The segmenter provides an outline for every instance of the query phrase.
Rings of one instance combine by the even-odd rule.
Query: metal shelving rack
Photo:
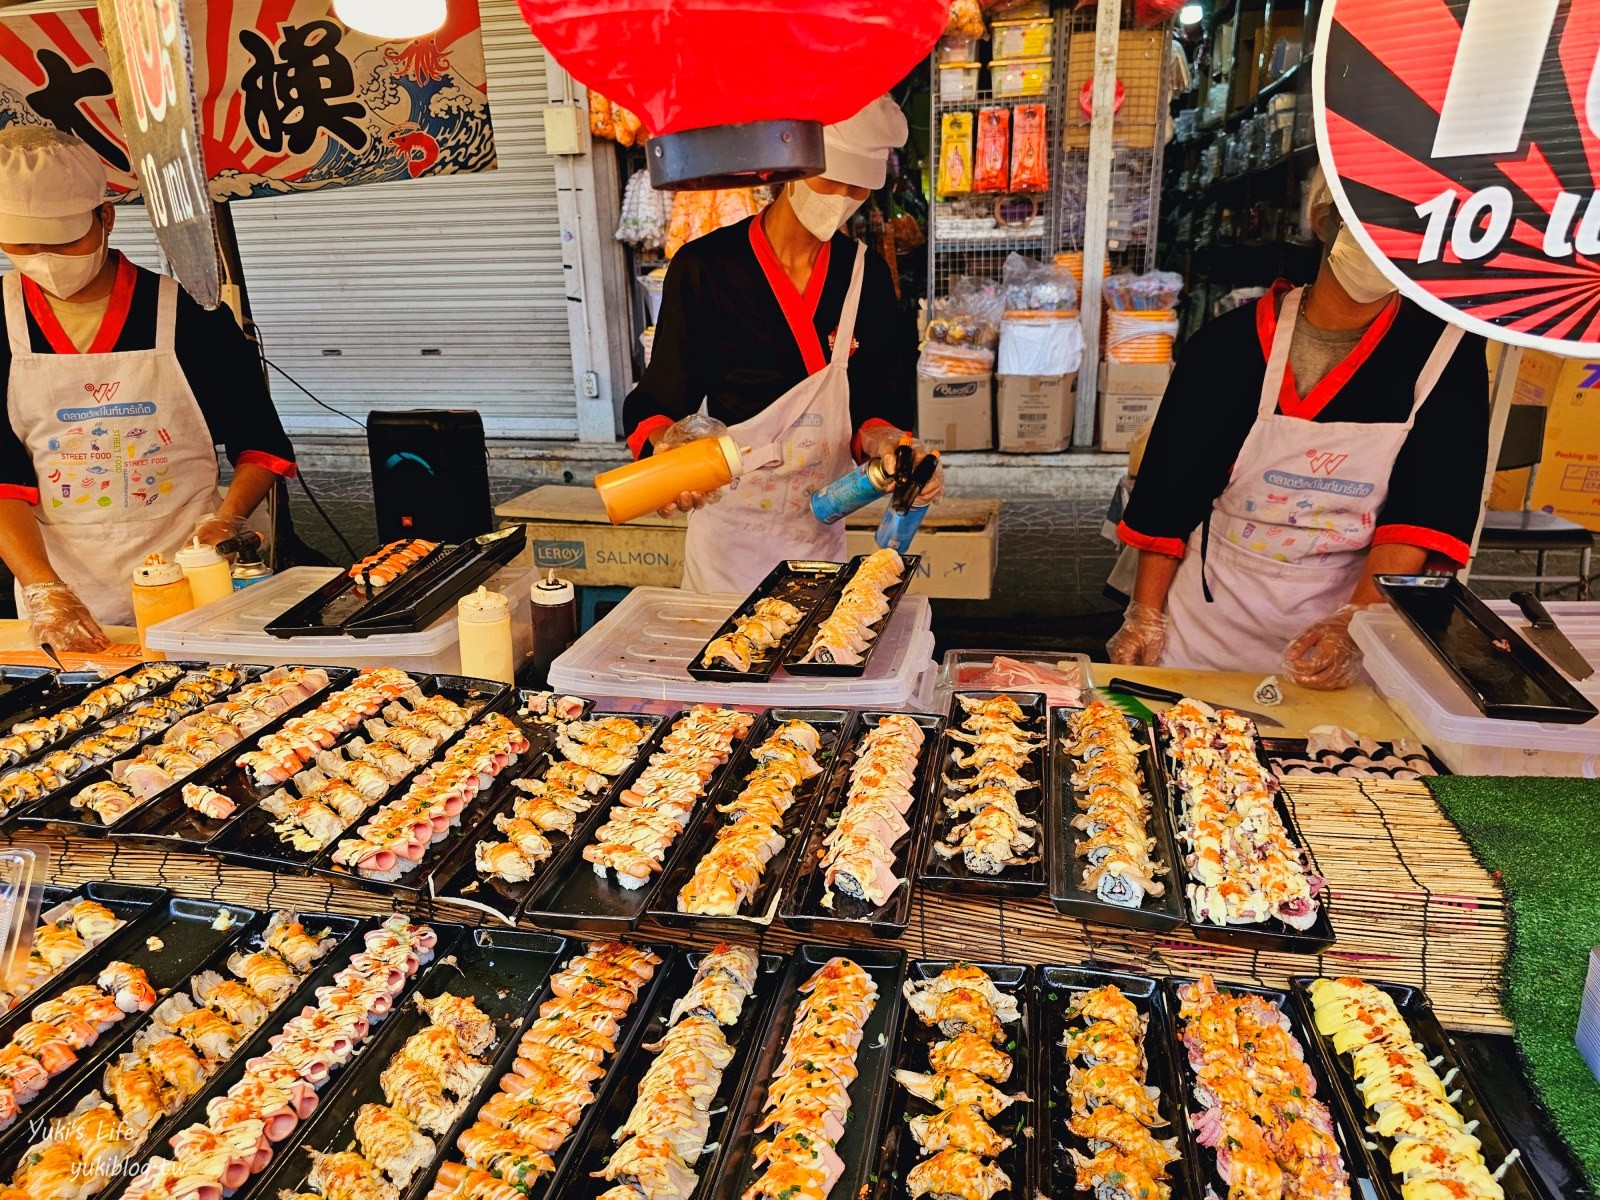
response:
[[[1093,55],[1102,23],[1125,32],[1136,29],[1131,0],[1098,0],[1098,5],[1075,5],[1069,0],[1053,0],[1054,33],[1051,84],[1043,95],[996,100],[985,90],[975,100],[942,101],[937,58],[931,63],[933,171],[936,186],[944,114],[977,111],[988,106],[1044,103],[1051,151],[1049,192],[1040,194],[1041,229],[1034,236],[966,240],[941,234],[941,222],[959,213],[958,205],[934,198],[929,223],[929,298],[948,294],[952,282],[963,274],[1000,280],[1005,258],[1014,251],[1045,262],[1060,252],[1079,251],[1109,263],[1111,271],[1142,272],[1156,268],[1165,146],[1171,106],[1170,39],[1144,26],[1150,37],[1130,39],[1150,48],[1133,62],[1119,54],[1121,39],[1111,38],[1111,66],[1124,89],[1124,100],[1107,138],[1090,131],[1087,144],[1068,145],[1069,123],[1087,132],[1088,124],[1077,120],[1079,97],[1072,93],[1074,46]],[[1098,363],[1098,311],[1085,311],[1086,358],[1079,376],[1079,407],[1074,445],[1087,448],[1095,441],[1095,398]],[[1104,225],[1090,229],[1089,178],[1102,165],[1108,174]],[[1079,69],[1076,75],[1092,79],[1093,70]]]

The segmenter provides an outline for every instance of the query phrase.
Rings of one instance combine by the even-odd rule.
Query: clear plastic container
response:
[[[1052,59],[1047,56],[994,59],[990,65],[993,96],[997,98],[1007,98],[1042,95],[1049,89],[1052,70]]]
[[[1047,57],[1052,54],[1053,44],[1054,21],[1049,18],[1031,20],[996,21],[991,25],[992,55],[994,59],[1011,59],[1021,57]]]
[[[1365,653],[1365,666],[1377,691],[1454,773],[1477,776],[1565,776],[1591,778],[1600,777],[1600,718],[1581,726],[1487,719],[1406,622],[1393,611],[1360,612],[1351,623],[1352,635]],[[1600,663],[1600,603],[1553,602],[1546,605],[1564,633],[1591,663]],[[1510,601],[1490,601],[1488,606],[1517,630],[1527,621]],[[1590,701],[1600,702],[1599,674],[1575,685]]]
[[[153,626],[149,632],[150,645],[175,660],[243,663],[358,666],[386,665],[423,673],[459,673],[460,655],[455,604],[429,628],[414,634],[394,634],[369,637],[299,637],[285,640],[265,633],[265,626],[339,573],[339,569],[302,567],[289,569],[216,604]],[[507,596],[511,602],[514,654],[520,664],[532,653],[531,589],[539,575],[532,563],[508,565],[485,586]]]
[[[980,39],[975,35],[964,35],[946,34],[937,44],[936,50],[937,62],[941,64],[972,64],[977,58],[977,44]]]
[[[45,884],[50,877],[50,851],[44,847],[11,846],[0,852],[0,983],[13,993],[12,980],[26,965],[38,924]]]
[[[1060,672],[1065,677],[1076,675],[1078,689],[1084,693],[1094,686],[1090,659],[1086,655],[1074,653],[1029,651],[974,650],[948,650],[943,659],[936,687],[936,700],[941,710],[947,707],[950,697],[958,690],[1041,690],[1037,684],[1004,681],[1004,676],[996,677],[996,659],[1008,659],[1014,662]],[[1065,695],[1052,698],[1052,704],[1066,701]]]
[[[978,81],[982,65],[975,62],[941,62],[939,66],[940,98],[941,102],[959,102],[976,101],[978,93]]]
[[[926,596],[908,595],[901,601],[863,678],[791,677],[781,671],[768,683],[728,684],[701,682],[687,675],[686,666],[745,597],[733,595],[703,595],[666,588],[637,588],[550,666],[549,690],[591,697],[636,697],[651,701],[708,702],[736,705],[857,707],[931,711],[937,666],[933,661],[932,608]]]

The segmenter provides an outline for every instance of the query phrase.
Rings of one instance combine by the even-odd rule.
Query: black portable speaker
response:
[[[403,410],[370,412],[367,427],[374,496],[380,541],[386,543],[404,538],[422,538],[443,543],[457,543],[491,531],[494,526],[484,428],[480,414],[472,410]]]

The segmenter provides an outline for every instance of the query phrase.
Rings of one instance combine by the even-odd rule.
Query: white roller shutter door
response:
[[[499,170],[479,175],[445,177],[236,202],[232,209],[253,311],[269,357],[323,401],[361,421],[375,408],[474,408],[482,413],[490,435],[566,439],[578,435],[554,167],[545,151],[540,113],[547,94],[545,56],[510,0],[480,0]],[[356,433],[353,426],[317,405],[273,372],[273,394],[289,433]]]

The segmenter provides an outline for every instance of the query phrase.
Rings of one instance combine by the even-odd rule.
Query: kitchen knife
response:
[[[1586,680],[1594,674],[1594,668],[1561,631],[1539,598],[1530,591],[1520,591],[1512,594],[1510,598],[1528,619],[1531,626],[1520,632],[1541,652],[1574,680]]]
[[[1168,704],[1175,704],[1186,698],[1185,694],[1163,689],[1114,677],[1104,688],[1107,692],[1115,692]],[[1213,707],[1227,708],[1253,720],[1258,724],[1276,728],[1283,728],[1283,723],[1268,715],[1231,705],[1213,705]]]

